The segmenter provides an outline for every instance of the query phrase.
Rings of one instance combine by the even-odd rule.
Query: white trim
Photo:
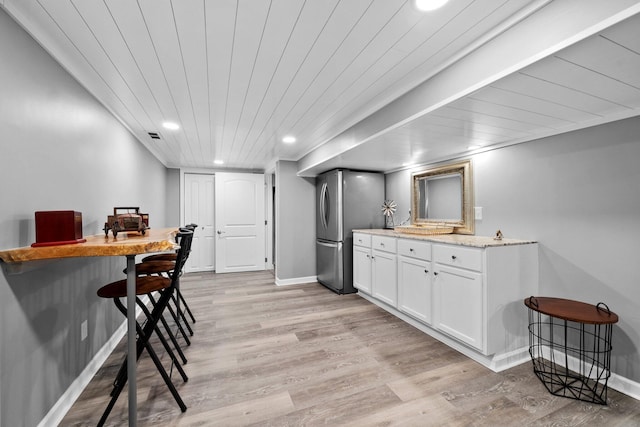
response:
[[[112,352],[127,333],[127,319],[125,318],[117,329],[116,329],[111,337],[95,355],[82,372],[71,384],[52,407],[38,425],[38,427],[45,427],[59,424],[70,409]],[[145,295],[140,298],[142,302],[149,307],[150,303],[149,297]],[[136,318],[142,313],[142,309],[136,306]]]
[[[490,356],[486,356],[450,337],[420,322],[392,307],[362,292],[358,292],[358,295],[370,302],[378,306],[430,336],[434,338],[495,372],[500,372],[519,365],[530,360],[527,346],[505,353],[495,354]]]
[[[609,381],[608,386],[617,391],[624,394],[629,396],[637,400],[640,400],[640,382],[635,382],[625,377],[612,373]]]
[[[611,372],[607,385],[608,387],[616,390],[635,399],[640,400],[640,383],[631,380]],[[565,367],[565,354],[558,349],[554,349],[554,359],[551,358],[551,351],[548,346],[542,346],[541,348],[542,356],[544,359],[555,362],[559,366]],[[570,355],[568,358],[569,369],[575,372],[580,372],[580,361],[574,356]],[[595,380],[595,371],[590,378]]]
[[[275,284],[278,286],[285,286],[301,284],[308,284],[317,282],[317,276],[306,276],[308,277],[303,277],[287,279],[283,279],[275,278]]]
[[[427,334],[495,372],[500,372],[531,361],[527,346],[515,350],[507,353],[495,354],[491,356],[486,356],[478,353],[474,350],[420,322],[362,292],[358,292],[359,296],[376,305]],[[635,399],[640,400],[640,383],[614,373],[611,373],[608,383],[608,387]],[[556,363],[561,363],[564,359],[564,355],[560,356],[556,353]],[[569,364],[571,365],[575,362],[570,360]]]
[[[43,427],[57,425],[59,424],[83,391],[127,332],[127,322],[125,318],[112,336],[95,355],[82,372],[72,383],[40,422],[37,427]]]

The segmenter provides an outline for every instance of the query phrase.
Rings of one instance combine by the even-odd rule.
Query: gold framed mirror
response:
[[[411,197],[412,201],[411,220],[413,226],[431,226],[444,225],[453,228],[453,233],[460,234],[474,234],[475,225],[473,211],[474,198],[473,191],[473,176],[471,160],[465,160],[459,162],[437,166],[424,170],[412,173],[411,184]]]

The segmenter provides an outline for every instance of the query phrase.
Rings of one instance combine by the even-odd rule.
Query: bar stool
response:
[[[189,325],[183,311],[180,308],[180,303],[175,294],[179,291],[179,281],[177,281],[175,286],[174,293],[171,297],[171,301],[175,304],[175,311],[170,303],[166,306],[167,310],[173,319],[177,326],[178,330],[182,335],[187,345],[192,345],[187,335],[194,336],[193,331]],[[138,277],[147,276],[152,276],[171,277],[176,265],[175,261],[150,261],[136,264],[136,274]],[[184,363],[186,363],[186,359],[182,353],[174,335],[163,317],[160,320],[168,334],[170,339],[176,348]],[[148,295],[151,302],[155,307],[156,301],[153,295]],[[188,335],[182,326],[183,322],[189,333]],[[127,271],[125,268],[125,275]]]
[[[141,276],[148,275],[163,275],[169,277],[170,273],[174,269],[176,254],[171,253],[169,254],[157,254],[146,258],[140,263],[136,265],[136,274]],[[180,290],[179,281],[175,285],[175,292],[172,296],[172,301],[175,306],[175,312],[170,304],[167,308],[174,320],[187,345],[192,344],[182,326],[183,322],[190,336],[193,336],[193,331],[185,315],[185,310],[190,316],[195,324],[195,319]],[[194,223],[179,229],[182,231],[188,231],[192,232],[197,227]],[[191,242],[189,242],[186,254],[187,259],[191,252]],[[182,311],[181,306],[186,309]],[[171,338],[173,334],[169,333]],[[181,323],[180,319],[184,320]]]
[[[142,325],[136,320],[137,337],[136,342],[136,361],[140,358],[142,351],[146,349],[157,369],[181,410],[185,412],[187,408],[149,341],[154,331],[171,359],[172,364],[180,374],[184,382],[189,380],[159,328],[158,324],[171,299],[187,256],[193,234],[191,231],[179,231],[177,235],[177,241],[180,245],[170,277],[151,275],[136,277],[136,303],[145,315],[145,320]],[[127,317],[127,308],[120,299],[126,298],[126,280],[120,280],[101,287],[97,292],[100,297],[113,299],[115,306]],[[127,358],[133,356],[129,354],[123,362],[114,382],[110,401],[97,426],[103,426],[127,380]],[[151,312],[138,296],[148,295],[153,302]],[[152,296],[155,292],[160,296],[157,300]]]
[[[182,305],[189,316],[192,323],[196,323],[196,320],[179,287],[176,289],[176,294],[174,297],[174,302],[178,308]],[[160,254],[150,255],[142,259],[142,261],[139,265],[153,261],[175,261],[176,254],[172,253]],[[186,319],[182,311],[178,310],[186,325],[191,336],[193,332]],[[197,224],[191,223],[184,226],[184,228],[194,232],[197,227]],[[189,252],[190,254],[190,247]]]

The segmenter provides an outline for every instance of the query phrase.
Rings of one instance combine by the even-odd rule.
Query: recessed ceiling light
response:
[[[171,122],[165,122],[161,125],[165,128],[171,130],[176,130],[180,128],[180,127],[177,123]]]
[[[215,159],[217,160],[214,160],[214,164],[219,165],[220,165],[224,164],[224,161],[219,159]]]
[[[282,141],[285,143],[294,143],[296,142],[296,138],[293,136],[286,136],[282,138]]]
[[[439,8],[443,6],[449,0],[415,0],[414,4],[417,9],[421,11],[431,11]]]

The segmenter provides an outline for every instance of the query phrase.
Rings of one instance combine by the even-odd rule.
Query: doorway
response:
[[[191,253],[185,266],[185,272],[215,271],[215,225],[214,198],[215,178],[213,174],[185,173],[184,178],[184,224],[197,224],[198,226],[194,231]]]

